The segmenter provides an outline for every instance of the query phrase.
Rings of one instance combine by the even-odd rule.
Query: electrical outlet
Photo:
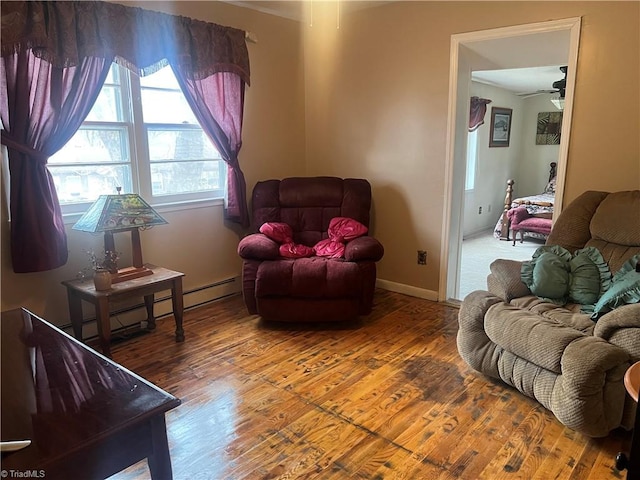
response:
[[[482,215],[482,206],[479,206],[478,211],[479,216],[481,213]]]
[[[492,206],[491,204],[488,204],[487,211],[489,213],[491,212]]]
[[[417,264],[420,265],[426,265],[427,263],[427,252],[424,250],[418,250],[417,253]]]

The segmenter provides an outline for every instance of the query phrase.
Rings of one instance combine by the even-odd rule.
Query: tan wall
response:
[[[300,26],[297,22],[217,2],[118,2],[126,4],[199,19],[254,32],[258,38],[258,44],[248,44],[251,66],[251,85],[246,91],[242,149],[239,160],[246,176],[249,194],[258,179],[304,174],[305,135],[304,120],[304,78]],[[239,275],[241,264],[236,252],[238,241],[243,232],[224,223],[221,206],[163,212],[170,225],[157,227],[141,233],[144,260],[185,272],[185,291]],[[59,282],[71,278],[88,265],[87,248],[102,251],[102,237],[71,230],[71,224],[67,225],[70,263],[54,271],[29,274],[13,274],[10,261],[9,225],[3,209],[1,237],[2,253],[1,310],[24,306],[58,324],[68,323],[66,292]],[[127,254],[129,247],[126,234],[116,236],[117,248]]]
[[[385,244],[386,254],[379,267],[379,278],[425,290],[437,292],[444,188],[450,38],[453,34],[582,15],[583,21],[565,199],[570,200],[586,189],[618,190],[640,188],[639,104],[640,42],[638,30],[640,11],[638,2],[398,2],[342,16],[340,30],[335,29],[335,3],[323,9],[321,2],[314,2],[314,27],[218,2],[122,2],[253,31],[260,43],[249,45],[253,85],[247,89],[241,162],[246,175],[249,193],[257,180],[307,174],[367,177],[372,182],[374,198],[372,232]],[[224,224],[220,207],[165,213],[170,224],[143,233],[144,259],[186,272],[185,289],[193,288],[241,273],[236,248],[240,233]],[[24,304],[58,324],[67,322],[66,299],[60,280],[74,277],[86,264],[85,248],[92,245],[100,249],[101,239],[69,230],[70,264],[55,271],[35,274],[12,274],[8,252],[8,224],[3,213],[1,236],[2,247],[1,310]],[[428,266],[416,266],[416,249],[429,251]]]
[[[373,232],[385,246],[385,256],[379,265],[378,278],[431,291],[438,291],[444,199],[450,39],[452,34],[579,16],[583,18],[575,96],[573,125],[567,170],[565,201],[571,200],[587,189],[617,190],[640,188],[639,96],[640,50],[639,26],[640,5],[636,2],[395,2],[343,16],[339,31],[335,27],[335,15],[314,13],[314,27],[305,29],[306,113],[308,173],[362,176],[372,181],[374,196]],[[429,254],[427,267],[416,266],[416,249],[426,249]]]

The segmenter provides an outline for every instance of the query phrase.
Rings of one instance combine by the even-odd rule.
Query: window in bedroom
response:
[[[63,213],[82,213],[100,194],[116,194],[116,186],[122,186],[123,193],[139,193],[154,205],[216,199],[223,199],[226,174],[226,164],[199,125],[180,89],[171,68],[166,67],[152,75],[140,78],[114,63],[95,105],[76,134],[62,149],[49,159],[48,166],[52,174]]]
[[[477,130],[468,133],[467,140],[467,158],[466,167],[465,190],[473,190],[475,186],[477,156],[477,149],[478,139]]]

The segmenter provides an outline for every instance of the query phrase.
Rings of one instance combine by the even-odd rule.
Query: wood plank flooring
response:
[[[376,290],[374,313],[352,324],[303,326],[264,323],[257,316],[248,316],[239,295],[184,313],[185,343],[175,344],[173,318],[161,319],[155,332],[112,346],[113,359],[182,399],[183,404],[166,415],[174,476],[176,480],[305,479],[472,479],[574,479],[597,480],[626,478],[613,467],[617,451],[628,451],[631,433],[617,430],[605,439],[590,439],[565,428],[544,408],[510,388],[474,372],[460,358],[456,350],[457,308],[382,290]],[[113,480],[149,479],[146,462],[141,462],[114,476]]]

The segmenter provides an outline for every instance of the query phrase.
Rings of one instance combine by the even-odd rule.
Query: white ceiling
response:
[[[558,67],[567,63],[569,41],[566,32],[552,32],[518,38],[511,38],[509,42],[490,40],[467,45],[475,53],[484,60],[484,64],[491,64],[492,68],[473,69],[472,80],[506,89],[516,94],[534,93],[540,90],[552,90],[552,83],[565,77]],[[305,5],[309,0],[274,1],[250,0],[231,0],[225,2],[241,7],[251,9],[301,22],[305,21]],[[339,0],[344,13],[387,4],[394,1],[346,0]]]
[[[506,89],[518,95],[525,95],[538,92],[540,90],[554,90],[552,86],[554,82],[564,78],[564,74],[560,71],[559,66],[551,66],[549,67],[537,67],[480,71],[472,72],[472,80]]]

